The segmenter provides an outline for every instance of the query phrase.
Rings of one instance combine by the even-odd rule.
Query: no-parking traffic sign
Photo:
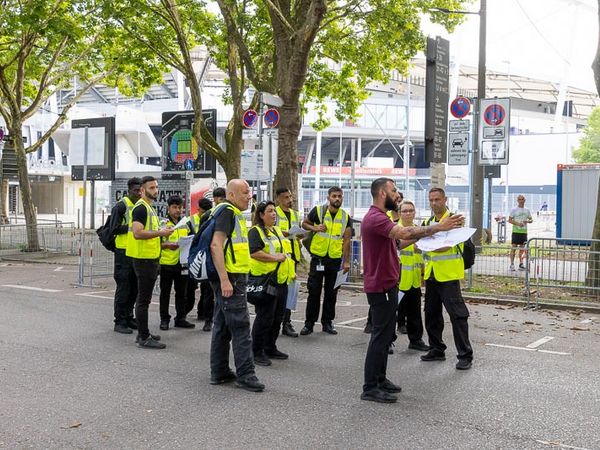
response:
[[[494,98],[480,100],[479,117],[479,165],[504,165],[508,164],[509,158],[509,141],[510,119],[510,98]]]

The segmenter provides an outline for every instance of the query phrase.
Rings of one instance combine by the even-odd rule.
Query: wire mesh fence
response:
[[[58,226],[54,223],[40,223],[35,227],[28,226],[24,224],[20,224],[0,225],[0,256],[5,256],[17,254],[24,252],[61,253],[68,254],[76,254],[77,250],[75,234],[77,233],[73,223],[63,223]],[[37,237],[37,246],[32,237],[32,236]]]

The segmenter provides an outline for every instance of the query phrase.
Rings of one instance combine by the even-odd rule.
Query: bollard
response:
[[[77,229],[80,229],[80,210],[78,207],[77,212]]]

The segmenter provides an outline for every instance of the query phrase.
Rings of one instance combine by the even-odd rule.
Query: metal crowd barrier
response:
[[[37,223],[37,235],[39,247],[35,252],[52,253],[76,254],[76,240],[75,238],[76,230],[73,223],[63,223],[58,227],[53,223]],[[29,251],[28,236],[28,226],[24,224],[11,224],[7,225],[0,225],[0,256],[10,256]]]
[[[600,300],[600,240],[588,240],[582,241],[552,238],[530,238],[527,244],[527,254],[526,258],[528,270],[526,274],[526,286],[528,305],[538,306],[539,288],[551,288],[563,290],[594,301]],[[537,294],[534,301],[532,298],[533,294]]]

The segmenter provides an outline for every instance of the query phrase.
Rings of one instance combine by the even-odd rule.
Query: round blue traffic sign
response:
[[[277,126],[280,120],[280,115],[278,110],[274,108],[270,108],[265,112],[264,117],[265,126],[269,128],[273,128]]]
[[[257,122],[258,116],[257,112],[253,109],[249,109],[244,112],[243,117],[243,123],[244,127],[249,128],[254,128]]]
[[[450,111],[452,115],[456,118],[461,119],[465,117],[469,114],[471,108],[471,104],[469,100],[465,97],[460,96],[453,100],[450,107]]]

